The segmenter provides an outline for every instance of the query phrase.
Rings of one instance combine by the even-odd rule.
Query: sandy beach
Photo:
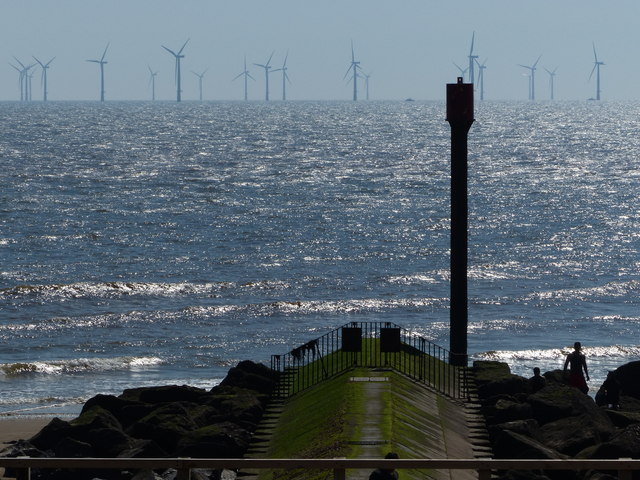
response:
[[[29,439],[38,432],[46,425],[50,422],[52,418],[46,417],[0,417],[0,450],[6,447],[7,442],[23,439]]]
[[[7,447],[9,442],[22,439],[28,439],[37,433],[53,419],[49,417],[0,417],[0,451]],[[0,479],[4,479],[4,469],[0,467]]]

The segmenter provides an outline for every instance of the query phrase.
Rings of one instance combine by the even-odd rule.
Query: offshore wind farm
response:
[[[106,21],[91,24],[86,6],[76,0],[63,0],[63,4],[78,8],[77,22],[68,21],[61,13],[43,4],[43,15],[30,16],[17,5],[7,10],[7,17],[15,18],[0,35],[5,68],[0,68],[0,101],[43,101],[42,65],[23,60],[35,56],[44,62],[55,56],[56,60],[47,71],[47,100],[101,100],[124,100],[199,101],[199,84],[190,72],[188,82],[182,72],[201,71],[203,65],[216,65],[203,79],[203,101],[245,100],[250,101],[273,100],[311,100],[353,100],[355,90],[359,100],[366,100],[366,72],[376,71],[375,90],[369,89],[369,100],[443,100],[442,85],[459,76],[476,86],[476,100],[551,100],[549,82],[539,82],[536,73],[562,65],[562,75],[555,78],[553,100],[614,100],[638,96],[632,79],[640,76],[640,67],[623,60],[624,49],[640,41],[640,34],[620,28],[616,36],[608,35],[590,1],[579,9],[559,8],[551,11],[540,5],[518,9],[503,2],[483,8],[464,0],[459,13],[450,5],[429,9],[415,1],[393,7],[378,2],[368,3],[362,17],[355,16],[360,0],[344,8],[346,18],[328,18],[331,6],[288,5],[291,22],[284,21],[284,6],[263,7],[251,0],[244,14],[234,5],[218,10],[216,2],[202,6],[202,11],[173,12],[162,2],[153,3],[154,22],[144,18],[142,6],[149,0],[121,7],[118,16],[104,8],[94,7]],[[520,64],[533,65],[525,60],[543,55],[525,90]],[[109,62],[94,70],[82,66],[85,59],[99,60],[107,42]],[[637,9],[635,4],[615,12],[616,24],[623,26]],[[254,85],[251,76],[232,82],[246,56],[249,75],[263,77]],[[155,96],[149,83],[147,63],[167,73],[155,79]],[[608,64],[593,71],[593,45]],[[287,56],[286,77],[279,70],[277,94],[271,73],[281,68]],[[31,78],[41,76],[38,94],[28,92]],[[361,69],[343,78],[351,61],[359,62]],[[96,88],[95,74],[104,75],[105,91]],[[267,73],[260,67],[275,52]],[[28,19],[35,28],[18,29]],[[169,75],[168,59],[173,59],[173,75]],[[179,54],[186,38],[192,39]],[[583,27],[573,32],[573,23]],[[534,25],[544,26],[544,35]],[[418,29],[422,19],[430,20]],[[57,23],[65,28],[52,28]]]

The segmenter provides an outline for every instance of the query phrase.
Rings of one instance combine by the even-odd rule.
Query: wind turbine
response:
[[[454,62],[453,63],[460,72],[460,76],[464,78],[464,77],[468,70],[468,67],[464,69],[463,69],[458,65]]]
[[[273,72],[282,71],[282,100],[286,102],[286,84],[287,80],[290,84],[291,83],[289,78],[287,72],[288,67],[286,65],[288,56],[288,52],[287,51],[282,67],[273,71]]]
[[[100,66],[101,82],[100,101],[104,103],[104,96],[105,92],[104,87],[104,65],[109,62],[104,60],[107,50],[109,46],[108,42],[100,60],[86,60],[89,62],[98,63]]]
[[[270,66],[270,62],[273,56],[274,52],[272,52],[272,53],[268,60],[265,64],[260,64],[254,63],[254,65],[264,68],[265,72],[265,82],[266,80],[265,87],[266,91],[265,96],[265,101],[269,101],[269,76],[270,70],[272,67]]]
[[[350,71],[353,70],[352,76],[353,80],[353,101],[357,101],[357,79],[360,75],[358,73],[358,69],[361,69],[360,62],[355,60],[355,56],[354,52],[353,41],[351,41],[351,48],[352,58],[351,63],[343,79],[346,78]]]
[[[600,66],[605,65],[604,62],[598,61],[597,55],[596,53],[595,44],[593,44],[594,59],[594,66],[591,72],[589,79],[590,80],[593,75],[593,72],[596,71],[596,100],[601,100],[600,81]]]
[[[156,101],[155,94],[155,77],[157,76],[158,72],[154,72],[148,64],[148,69],[150,73],[149,85],[152,87],[152,101]]]
[[[469,73],[469,81],[472,85],[473,84],[475,83],[474,72],[474,63],[477,61],[478,55],[473,55],[475,32],[473,32],[471,45],[470,52],[468,56],[469,61],[469,65],[468,69]]]
[[[529,99],[533,101],[535,101],[535,73],[536,67],[541,57],[541,54],[536,61],[532,66],[528,66],[520,64],[518,65],[520,66],[529,70],[530,70],[530,88]]]
[[[200,74],[196,73],[198,72],[192,71],[192,73],[198,77],[199,81],[199,100],[201,103],[203,98],[202,93],[202,84],[203,78],[208,69],[206,69]]]
[[[16,57],[12,57],[17,61],[21,68],[16,67],[15,65],[11,64],[10,65],[19,72],[20,99],[20,101],[27,101],[30,99],[29,82],[29,70],[36,64],[33,64],[26,66]]]
[[[43,86],[43,100],[45,103],[48,99],[47,78],[47,71],[50,65],[55,58],[55,56],[45,64],[44,64],[38,59],[34,56],[35,61],[41,66],[42,70],[42,75],[41,82]]]
[[[177,88],[177,102],[181,102],[181,78],[180,59],[183,58],[182,52],[186,45],[189,41],[188,38],[177,53],[162,45],[162,47],[175,57],[175,76]]]
[[[552,71],[551,71],[545,68],[550,77],[549,79],[550,85],[550,99],[554,101],[554,78],[556,74],[557,68],[557,67]]]
[[[248,84],[247,79],[250,78],[255,81],[256,80],[252,77],[247,69],[246,62],[246,56],[245,54],[244,61],[244,68],[243,72],[237,75],[232,81],[233,81],[242,76],[244,76],[244,100],[247,101],[248,99]]]
[[[366,100],[369,100],[369,78],[371,77],[371,73],[367,74],[364,74],[365,80],[365,86],[366,96]]]
[[[476,62],[478,66],[478,82],[480,90],[480,101],[484,100],[484,70],[487,68],[486,65],[487,58],[481,65],[476,58]]]

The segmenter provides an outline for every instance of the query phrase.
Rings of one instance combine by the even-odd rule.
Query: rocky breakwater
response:
[[[530,380],[510,373],[509,365],[500,362],[481,361],[473,363],[482,412],[485,417],[495,458],[512,459],[518,458],[535,459],[599,459],[640,458],[640,361],[628,363],[615,370],[612,374],[620,388],[620,398],[619,407],[615,409],[605,405],[599,406],[593,398],[568,385],[564,373],[559,370],[544,373],[545,382],[541,389],[534,392]],[[610,480],[618,478],[616,472],[529,471],[525,472],[502,472],[501,479],[508,480]],[[640,479],[640,472],[635,472],[633,478]],[[600,391],[596,398],[601,399]]]
[[[277,380],[277,373],[260,364],[245,361],[231,368],[223,381],[209,391],[189,386],[163,386],[128,389],[118,396],[98,395],[87,401],[78,417],[70,422],[55,418],[32,438],[15,442],[0,453],[7,457],[25,456],[40,457],[156,458],[160,457],[229,458],[242,457],[261,418]],[[145,480],[161,478],[167,480],[175,478],[176,472],[130,472],[74,470],[33,470],[31,478],[44,480],[103,479]],[[221,472],[198,472],[191,477],[199,479],[219,478]]]

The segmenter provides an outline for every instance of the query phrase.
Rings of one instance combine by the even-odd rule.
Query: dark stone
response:
[[[590,453],[589,458],[609,459],[626,458],[640,458],[640,424],[636,424],[628,427],[612,437],[609,441],[596,446]]]
[[[135,421],[147,415],[153,407],[149,405],[137,401],[133,401],[111,395],[105,395],[99,394],[88,400],[83,407],[81,414],[96,406],[110,412],[121,424],[125,428]]]
[[[91,444],[69,437],[64,437],[52,447],[56,457],[74,458],[89,457],[95,457],[94,449]]]
[[[158,444],[152,440],[140,439],[134,439],[129,448],[120,452],[117,456],[121,458],[163,458],[168,456],[166,452]]]
[[[57,443],[60,439],[65,437],[72,428],[69,422],[60,419],[56,417],[49,422],[44,428],[29,440],[32,445],[38,449],[43,450],[47,450]]]
[[[485,415],[488,424],[496,424],[532,418],[533,414],[530,404],[517,402],[511,400],[501,399],[492,407],[484,407],[482,410]]]
[[[190,416],[188,411],[183,404],[177,403],[164,404],[147,416],[129,427],[126,431],[131,437],[153,440],[164,450],[170,455],[174,453],[180,438],[184,435],[191,431],[195,430],[199,427]]]
[[[543,425],[540,429],[541,441],[547,446],[567,455],[574,456],[584,449],[592,445],[600,443],[606,440],[614,433],[615,429],[608,418],[599,416],[593,417],[587,414],[563,418]]]
[[[636,361],[625,364],[614,371],[614,375],[620,385],[622,394],[640,399],[640,361]]]
[[[227,375],[220,384],[220,386],[232,386],[244,388],[266,394],[270,394],[276,386],[278,379],[278,373],[271,369],[261,364],[249,361],[242,361],[237,366],[230,369]]]
[[[605,409],[604,411],[609,418],[615,426],[620,428],[624,428],[630,425],[640,423],[640,413],[636,412],[632,412],[619,410]]]
[[[540,428],[538,422],[533,419],[527,419],[525,420],[518,420],[494,425],[488,426],[488,432],[491,438],[496,438],[504,429],[540,441]]]
[[[496,458],[514,459],[518,458],[537,459],[558,459],[567,458],[566,456],[529,437],[507,430],[501,430],[493,441],[493,448]]]
[[[565,417],[589,414],[600,416],[602,413],[591,397],[572,387],[557,384],[555,385],[548,385],[537,393],[529,396],[528,401],[532,405],[534,418],[542,425]]]
[[[242,456],[249,445],[251,434],[234,423],[228,422],[218,424],[206,427],[190,432],[182,437],[179,442],[177,450],[179,456],[199,458],[217,457],[218,458],[237,458]]]
[[[201,401],[202,397],[207,395],[207,390],[185,385],[181,386],[173,385],[168,386],[146,387],[125,390],[119,398],[131,401],[152,404],[170,403],[175,402],[193,402],[197,403]]]

